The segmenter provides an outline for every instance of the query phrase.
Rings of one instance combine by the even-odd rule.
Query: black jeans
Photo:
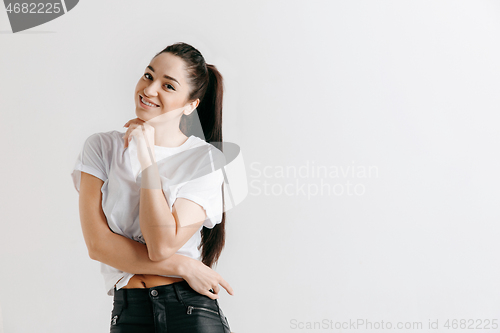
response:
[[[110,333],[188,333],[230,333],[230,328],[227,319],[224,315],[216,299],[214,300],[193,290],[185,280],[176,283],[148,288],[139,288],[114,290],[113,308],[111,314]]]

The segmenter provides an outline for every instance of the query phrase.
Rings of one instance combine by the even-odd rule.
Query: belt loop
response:
[[[186,305],[183,301],[182,296],[181,298],[180,292],[178,288],[178,283],[173,283],[174,290],[176,294],[178,301],[182,303],[185,307]]]

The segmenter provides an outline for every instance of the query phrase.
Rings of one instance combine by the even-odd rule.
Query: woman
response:
[[[72,173],[75,187],[80,193],[80,215],[83,233],[90,257],[100,262],[108,295],[114,296],[110,330],[114,332],[230,332],[229,325],[218,303],[219,284],[233,296],[233,290],[223,278],[210,268],[216,263],[224,246],[225,234],[225,214],[223,210],[223,176],[220,169],[215,170],[213,160],[221,153],[215,147],[222,142],[222,77],[215,66],[207,64],[198,50],[185,43],[176,43],[159,52],[150,62],[135,89],[136,118],[126,122],[126,133],[115,131],[93,134],[86,141]],[[197,123],[201,124],[202,131],[195,137]]]

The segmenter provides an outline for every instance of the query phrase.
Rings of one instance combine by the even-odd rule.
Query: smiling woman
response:
[[[143,332],[165,331],[172,332],[230,332],[229,325],[217,301],[220,285],[233,295],[232,289],[226,281],[210,268],[217,262],[225,243],[225,221],[223,187],[224,177],[220,169],[215,168],[214,160],[221,151],[217,146],[222,143],[222,77],[215,66],[207,64],[198,50],[186,43],[176,43],[159,52],[151,61],[137,83],[134,95],[137,117],[126,123],[126,132],[113,131],[93,134],[86,141],[72,173],[75,187],[80,193],[80,215],[83,233],[90,257],[100,262],[108,295],[114,296],[110,330],[114,332],[136,332],[139,326]],[[196,136],[192,125],[197,123],[202,126],[203,134]]]

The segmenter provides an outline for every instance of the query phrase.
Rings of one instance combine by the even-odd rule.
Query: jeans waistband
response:
[[[187,294],[198,293],[192,289],[187,282],[186,280],[181,281],[170,284],[157,286],[149,288],[122,288],[118,290],[114,286],[114,301],[125,301],[149,300],[152,295],[156,298],[175,298],[180,299],[180,294],[184,295]]]

